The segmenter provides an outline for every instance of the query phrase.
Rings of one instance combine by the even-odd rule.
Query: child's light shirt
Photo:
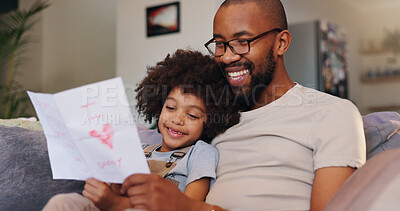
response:
[[[183,192],[188,184],[194,181],[202,178],[207,177],[211,178],[210,186],[214,183],[216,176],[216,167],[218,163],[219,155],[217,149],[213,146],[204,142],[200,140],[196,142],[182,159],[178,159],[176,165],[164,178],[175,180],[179,183],[178,188]],[[174,151],[166,152],[162,152],[154,151],[148,160],[155,160],[168,162],[172,153],[180,150],[176,150]]]

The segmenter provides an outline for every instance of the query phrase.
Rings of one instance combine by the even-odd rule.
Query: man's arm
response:
[[[324,167],[326,168],[321,168],[316,171],[314,179],[311,197],[311,206],[310,211],[318,211],[323,210],[329,201],[343,184],[348,178],[356,169],[349,167]]]
[[[181,192],[175,185],[158,175],[152,174],[134,174],[125,179],[121,188],[121,193],[129,195],[130,202],[133,208],[142,209],[153,211],[162,211],[160,210],[169,211],[183,210],[192,211],[220,211],[224,210],[216,206],[209,205],[204,202],[190,198]]]

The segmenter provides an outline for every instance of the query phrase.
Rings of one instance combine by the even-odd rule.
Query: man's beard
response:
[[[251,61],[246,61],[244,65],[249,68],[251,79],[251,81],[248,88],[242,87],[235,87],[234,91],[236,95],[233,102],[233,106],[236,106],[239,110],[243,111],[247,111],[252,109],[257,105],[265,101],[257,102],[260,101],[261,94],[272,81],[274,72],[276,67],[276,62],[274,59],[272,46],[265,61],[258,66],[259,71],[254,73],[255,66]]]

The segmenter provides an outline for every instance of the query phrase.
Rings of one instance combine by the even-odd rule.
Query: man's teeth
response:
[[[236,77],[243,76],[243,75],[248,73],[250,71],[247,69],[245,70],[243,70],[235,72],[228,72],[227,74],[231,77]]]
[[[170,130],[172,129],[168,128],[169,131],[177,133],[182,135],[184,133],[182,133],[178,131]]]

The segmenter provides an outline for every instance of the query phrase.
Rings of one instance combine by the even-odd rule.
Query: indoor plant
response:
[[[15,80],[15,76],[18,70],[18,65],[23,62],[22,57],[23,54],[28,48],[29,41],[25,33],[38,21],[34,16],[49,6],[49,2],[38,0],[27,10],[18,9],[10,12],[1,16],[0,17],[0,118],[9,118],[23,116],[25,111],[26,106],[30,106],[30,102],[24,87]]]

